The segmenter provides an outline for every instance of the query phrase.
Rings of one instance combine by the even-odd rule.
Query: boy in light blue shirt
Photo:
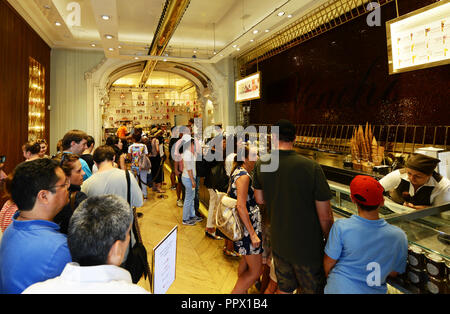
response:
[[[390,225],[383,219],[379,219],[379,209],[384,203],[383,193],[384,189],[375,178],[367,176],[356,176],[350,184],[351,198],[358,208],[358,215],[354,215],[347,219],[340,219],[335,222],[332,228],[325,248],[324,263],[325,273],[328,277],[324,292],[328,294],[383,294],[387,293],[386,279],[389,275],[394,276],[405,271],[407,257],[408,243],[406,235],[400,228]]]

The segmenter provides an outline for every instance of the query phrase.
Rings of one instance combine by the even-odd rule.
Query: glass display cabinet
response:
[[[406,234],[409,242],[408,263],[405,274],[388,280],[389,284],[404,293],[429,293],[438,294],[450,293],[449,285],[450,277],[450,204],[418,210],[413,209],[400,205],[385,197],[385,204],[380,210],[380,217],[385,219],[389,223],[402,229]],[[328,180],[333,196],[331,202],[333,211],[336,219],[345,218],[357,213],[357,206],[351,201],[349,186]]]

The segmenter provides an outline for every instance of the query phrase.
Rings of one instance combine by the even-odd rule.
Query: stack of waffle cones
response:
[[[375,166],[381,165],[384,155],[384,147],[380,146],[373,135],[373,130],[371,126],[366,122],[365,131],[361,125],[355,130],[351,139],[350,144],[353,166],[354,169],[358,170],[371,171],[374,165]]]

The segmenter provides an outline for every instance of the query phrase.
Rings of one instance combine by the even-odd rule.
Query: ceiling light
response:
[[[121,49],[122,49],[122,46],[119,45],[118,48]]]
[[[235,50],[240,51],[240,48],[239,47]]]
[[[111,17],[107,15],[103,15],[100,17],[104,20],[110,20]]]
[[[215,51],[212,53],[215,55],[218,53]]]
[[[164,58],[163,61],[166,62],[168,60]]]
[[[286,16],[289,18],[292,18],[292,14],[290,14]]]
[[[104,36],[106,37],[104,38],[111,39],[113,38],[113,36],[108,34]]]
[[[251,39],[250,42],[254,42],[254,39]]]
[[[107,50],[111,51],[114,51],[114,48],[110,48]]]
[[[193,50],[194,55],[196,52],[197,54],[197,50]]]
[[[55,22],[56,27],[57,26],[61,26],[61,23],[59,22]]]
[[[282,11],[277,14],[277,15],[281,17],[282,16],[286,13]]]
[[[237,47],[237,44],[236,44],[231,47],[235,48]]]
[[[253,34],[257,34],[259,31],[255,29],[253,32]]]
[[[135,60],[138,60],[140,58],[138,57],[134,57]]]
[[[270,31],[271,30],[267,29],[265,31],[266,33]]]
[[[96,47],[96,44],[92,43],[94,44],[91,44],[92,47]]]

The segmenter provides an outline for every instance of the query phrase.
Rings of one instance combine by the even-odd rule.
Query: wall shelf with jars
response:
[[[150,126],[154,124],[167,123],[174,124],[174,115],[185,115],[190,118],[197,114],[200,114],[201,107],[197,99],[196,90],[197,89],[193,88],[188,91],[182,92],[177,90],[157,92],[137,91],[111,90],[109,94],[109,103],[105,104],[103,111],[104,128],[110,128],[117,127],[123,121],[131,121],[144,126]]]

